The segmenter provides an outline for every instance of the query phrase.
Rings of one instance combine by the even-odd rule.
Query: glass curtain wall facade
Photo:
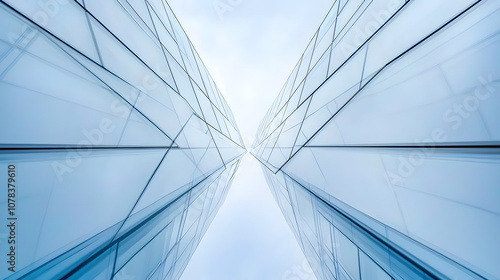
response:
[[[500,112],[500,2],[493,0],[476,1],[388,0],[373,1],[353,0],[336,0],[263,120],[252,148],[252,154],[260,161],[276,200],[319,279],[500,279]]]
[[[231,111],[166,1],[157,0],[137,1],[133,0],[101,1],[86,0],[2,1],[0,5],[0,177],[4,190],[0,198],[2,226],[0,231],[1,261],[0,279],[178,279],[192,254],[224,200],[241,157],[245,150]]]

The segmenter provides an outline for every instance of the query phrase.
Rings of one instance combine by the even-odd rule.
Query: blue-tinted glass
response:
[[[1,279],[148,279],[178,279],[197,245],[224,199],[241,157],[245,151],[239,132],[227,104],[222,102],[217,88],[168,5],[161,1],[87,1],[3,1],[0,5],[0,154],[0,180],[7,183],[10,195],[0,198],[1,209],[11,208],[9,215],[15,226],[15,263],[2,265]],[[0,229],[0,240],[12,232],[5,226]]]
[[[260,161],[277,202],[300,243],[318,279],[329,279],[332,272],[337,279],[500,279],[499,252],[500,219],[499,110],[500,51],[498,2],[465,0],[449,2],[437,1],[373,1],[341,0],[334,3],[295,67],[259,127],[252,152]],[[312,61],[302,89],[303,66],[312,51]],[[288,194],[282,195],[283,184],[277,179],[285,177]],[[297,87],[300,98],[297,104]],[[328,234],[329,227],[335,234]]]

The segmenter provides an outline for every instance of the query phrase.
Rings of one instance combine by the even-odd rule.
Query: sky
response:
[[[288,0],[168,0],[170,5],[232,110],[247,148],[251,146],[259,124],[332,4],[330,0],[312,0],[306,1]],[[288,226],[265,181],[260,164],[248,154],[243,158],[225,202],[209,228],[180,280],[316,280],[292,232]]]

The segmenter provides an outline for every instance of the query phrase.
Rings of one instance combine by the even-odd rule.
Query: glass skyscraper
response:
[[[0,244],[2,253],[0,279],[178,279],[192,254],[224,200],[241,157],[246,152],[231,111],[182,28],[166,2],[159,0],[134,1],[58,0],[31,1],[1,0],[0,6],[0,179],[2,183]]]
[[[311,40],[261,124],[251,152],[261,163],[275,198],[300,244],[318,279],[500,279],[500,2],[495,0],[468,0],[446,1],[424,0],[384,0],[374,1],[352,0],[332,0],[331,9]]]

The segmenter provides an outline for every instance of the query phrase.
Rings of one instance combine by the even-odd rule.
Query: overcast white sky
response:
[[[279,91],[330,7],[332,0],[311,0],[307,1],[287,0],[168,0],[171,6],[231,108],[234,114],[243,138],[248,148],[252,143],[259,123]],[[263,176],[259,163],[247,154],[241,164],[225,203],[211,225],[180,280],[315,280],[293,235],[274,200]]]

